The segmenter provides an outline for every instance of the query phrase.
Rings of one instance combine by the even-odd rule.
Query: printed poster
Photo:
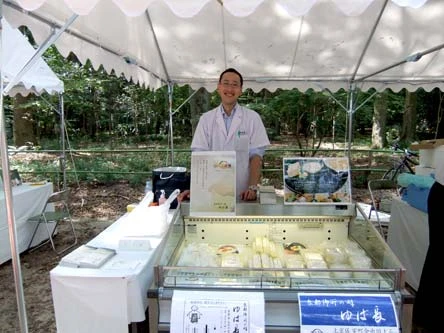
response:
[[[261,292],[240,292],[196,291],[174,290],[171,307],[170,328],[171,333],[211,333],[215,332],[222,333],[265,333],[265,305],[264,294]]]
[[[349,162],[347,157],[317,158],[309,158],[295,157],[293,158],[283,158],[283,165],[284,191],[284,204],[298,204],[317,203],[315,204],[347,203],[351,203],[351,184]]]
[[[190,200],[190,214],[196,216],[212,216],[235,215],[236,203],[236,155],[234,151],[207,151],[203,152],[192,152],[191,161],[191,180],[190,189],[191,193]]]

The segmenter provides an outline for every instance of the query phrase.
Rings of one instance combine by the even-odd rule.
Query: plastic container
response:
[[[161,193],[161,194],[158,201],[159,205],[163,205],[165,203],[166,199],[165,191],[162,188]]]

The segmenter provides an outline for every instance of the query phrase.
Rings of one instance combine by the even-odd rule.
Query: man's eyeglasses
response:
[[[231,83],[227,81],[223,81],[222,83],[221,81],[221,85],[225,88],[231,88],[235,89],[240,88],[240,84],[236,82]]]

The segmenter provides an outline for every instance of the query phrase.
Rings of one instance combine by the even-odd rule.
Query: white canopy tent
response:
[[[2,62],[2,75],[5,88],[14,81],[19,73],[34,54],[35,50],[22,33],[17,29],[13,29],[5,19],[2,19],[2,39],[3,43]],[[3,91],[10,96],[14,96],[19,93],[25,96],[32,92],[38,95],[44,91],[50,94],[63,93],[64,89],[64,85],[43,59],[39,58],[35,64],[13,85],[9,91]]]
[[[189,84],[195,89],[203,87],[210,91],[215,89],[220,72],[227,67],[234,67],[244,74],[244,88],[276,90],[296,88],[304,92],[308,89],[336,91],[342,88],[351,92],[346,108],[351,116],[356,108],[353,93],[356,89],[367,90],[371,88],[381,91],[387,88],[397,91],[404,88],[413,91],[420,87],[429,90],[436,88],[444,89],[444,55],[441,49],[444,45],[444,36],[441,31],[444,18],[444,1],[440,0],[198,0],[1,0],[4,15],[13,26],[25,25],[30,28],[36,41],[40,46],[40,54],[53,42],[64,57],[73,52],[83,64],[88,58],[96,68],[101,64],[108,72],[112,70],[140,84],[154,89],[164,85]],[[170,128],[172,113],[170,104]]]
[[[444,87],[442,68],[444,61],[444,54],[440,51],[444,44],[441,28],[444,15],[444,2],[439,0],[189,0],[112,0],[22,0],[3,0],[5,16],[15,25],[25,25],[30,28],[37,42],[44,47],[54,42],[64,57],[74,52],[83,64],[88,58],[96,68],[101,65],[109,72],[114,71],[140,84],[154,89],[166,84],[172,89],[173,84],[189,84],[195,89],[203,87],[210,91],[215,89],[219,73],[227,67],[234,67],[244,74],[244,87],[257,91],[296,88],[302,91],[309,89],[335,91],[342,88],[350,92],[348,105],[344,107],[349,115],[349,138],[351,134],[352,116],[356,107],[355,90],[374,88],[379,91],[389,88],[396,91],[404,88],[413,91],[420,87],[426,90]],[[171,161],[174,165],[173,148],[172,111],[170,102],[170,122]]]
[[[83,63],[89,58],[96,69],[101,64],[109,72],[113,70],[129,79],[154,89],[166,84],[172,88],[173,84],[189,84],[195,89],[203,87],[210,91],[215,89],[219,73],[227,67],[234,67],[244,74],[244,87],[257,91],[296,88],[302,91],[309,89],[335,91],[342,88],[350,92],[348,105],[344,107],[349,115],[349,138],[351,134],[352,116],[356,107],[355,91],[373,88],[379,91],[389,88],[396,91],[404,88],[413,91],[420,87],[426,90],[444,87],[442,70],[444,39],[440,31],[444,14],[444,2],[439,0],[189,0],[116,0],[110,1],[96,0],[4,0],[4,15],[15,25],[27,25],[40,45],[44,46],[54,42],[60,52],[66,57],[72,51]],[[170,122],[171,161],[174,165],[173,148],[172,111],[170,102]]]

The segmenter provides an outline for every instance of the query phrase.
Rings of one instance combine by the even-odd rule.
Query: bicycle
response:
[[[404,151],[401,157],[395,161],[393,166],[383,174],[382,179],[387,180],[391,180],[396,181],[398,175],[402,173],[406,173],[415,174],[415,168],[419,163],[414,159],[419,157],[418,154],[408,149],[402,149],[397,142],[392,146],[393,152],[400,151]]]
[[[415,174],[415,166],[419,164],[414,158],[419,158],[418,154],[407,149],[403,149],[396,143],[392,145],[393,152],[403,151],[403,154],[395,160],[393,165],[385,172],[381,179],[371,180],[367,183],[371,198],[371,205],[368,217],[370,220],[373,210],[376,215],[376,225],[379,229],[380,233],[385,240],[387,237],[388,224],[380,220],[379,212],[389,213],[391,208],[387,208],[387,202],[384,205],[384,201],[395,196],[400,197],[405,189],[397,184],[397,176],[402,173],[406,173]],[[391,203],[391,199],[387,200]]]

